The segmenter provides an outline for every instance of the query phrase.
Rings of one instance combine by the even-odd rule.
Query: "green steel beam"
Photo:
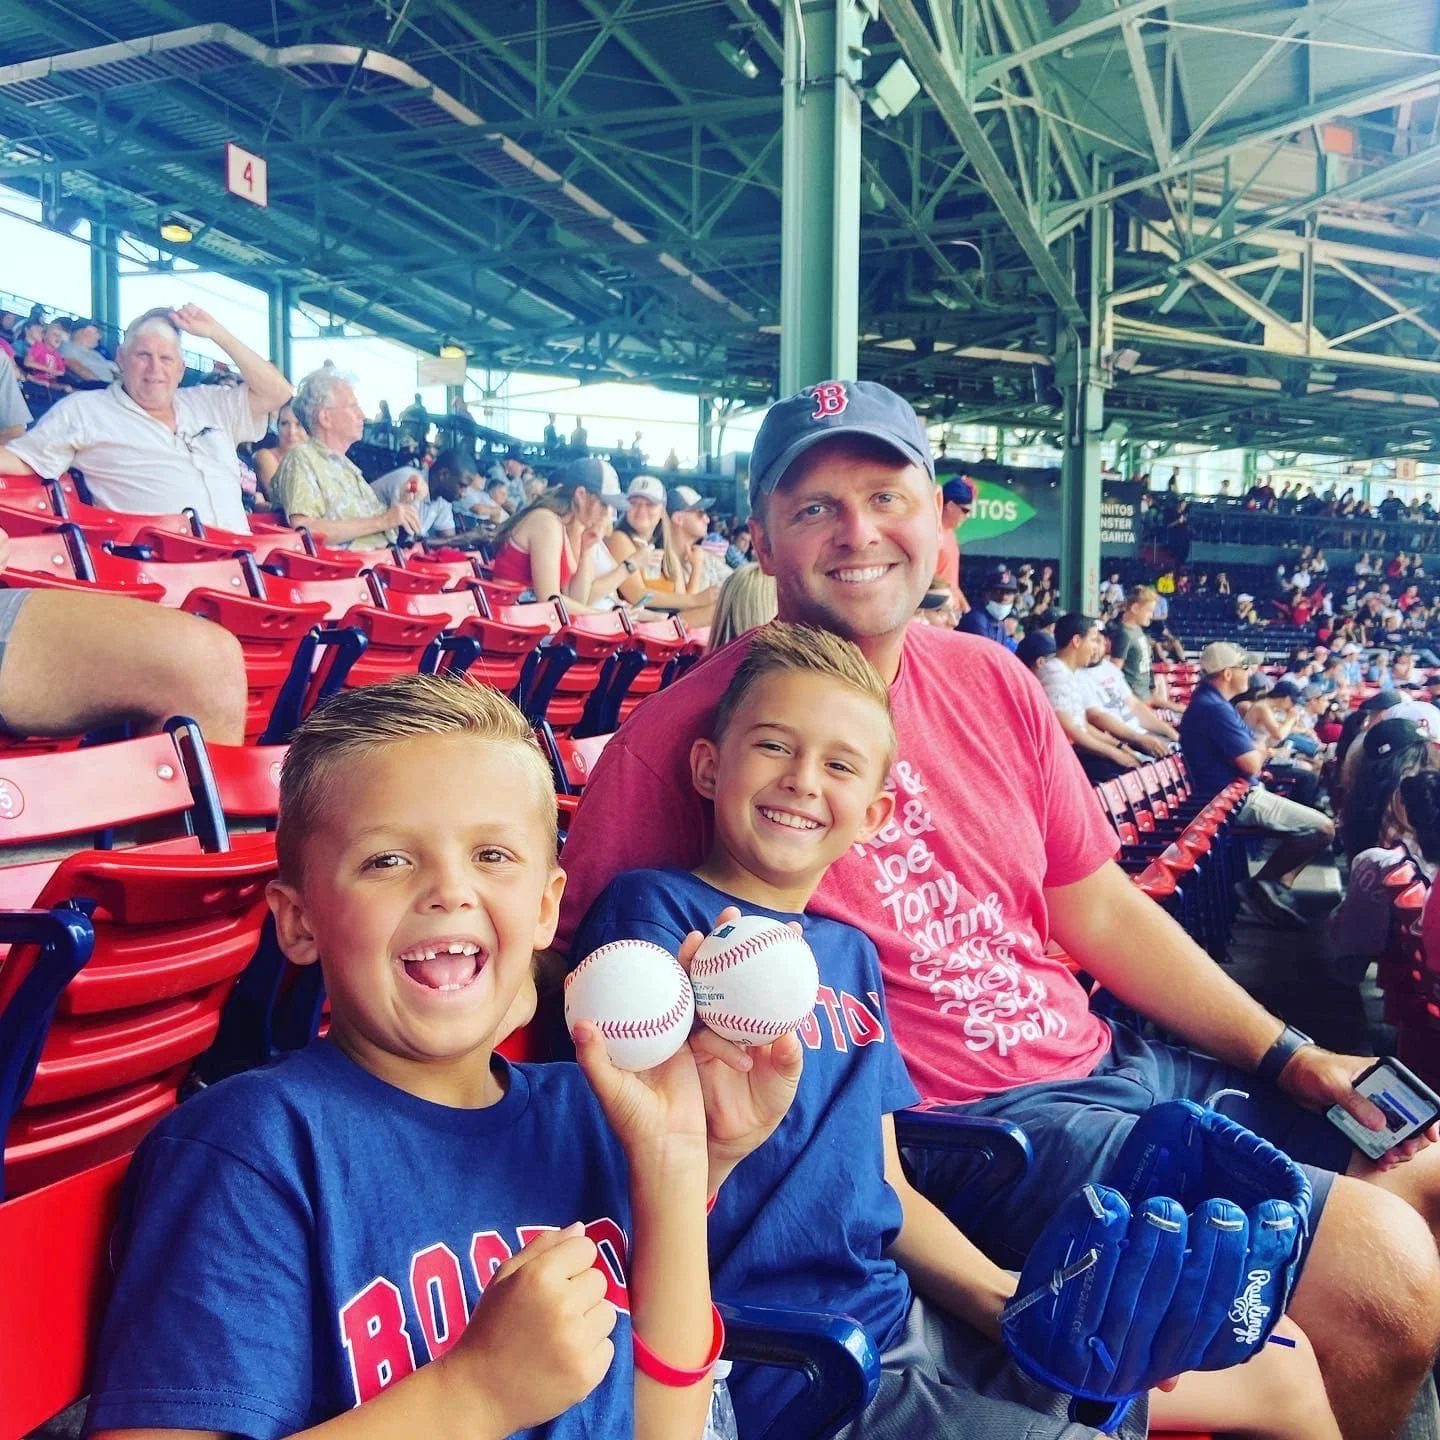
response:
[[[996,152],[935,45],[912,0],[881,0],[881,11],[896,38],[907,61],[929,95],[948,127],[965,149],[976,172],[1065,320],[1074,325],[1085,319],[1072,287],[1046,244],[1044,236],[1011,181],[1006,164]]]
[[[618,0],[615,9],[606,16],[582,54],[570,67],[565,77],[546,98],[545,113],[556,115],[573,88],[583,77],[623,20],[634,8],[635,0]]]
[[[1114,10],[1096,19],[1058,30],[1040,42],[1004,55],[992,57],[975,72],[972,78],[972,95],[977,96],[987,87],[1009,71],[1063,50],[1091,37],[1110,31],[1123,22],[1166,7],[1171,0],[1131,0],[1131,3],[1117,5]]]
[[[290,284],[284,280],[277,280],[270,286],[267,297],[267,313],[269,337],[269,358],[287,378],[293,379],[292,335],[290,317],[293,300]]]
[[[866,17],[857,0],[801,0],[785,12],[783,176],[781,215],[780,394],[788,394],[826,379],[857,379],[861,137],[860,102],[858,96],[860,45]]]
[[[121,328],[118,235],[114,226],[98,222],[91,225],[90,236],[91,314],[108,336]]]
[[[1084,164],[1068,131],[1055,128],[1049,108],[1041,108],[1037,102],[1046,93],[1035,67],[1027,57],[1019,60],[1018,67],[1031,92],[1034,103],[1028,107],[1034,109],[1042,154],[1047,134],[1054,147],[1073,191],[1078,195],[1086,193]],[[1021,32],[1007,0],[987,0],[1000,29],[1013,45]],[[1073,126],[1075,122],[1062,95],[1057,91],[1052,98],[1062,126]],[[976,91],[972,89],[967,92],[973,102]],[[940,5],[948,4],[950,0],[937,0]],[[1047,197],[1041,196],[1042,205]]]
[[[1270,65],[1291,39],[1312,26],[1315,22],[1307,6],[1282,34],[1246,70],[1200,122],[1192,128],[1180,150],[1182,156],[1192,153],[1201,140],[1230,109],[1236,101]]]
[[[1237,244],[1245,243],[1250,230],[1282,226],[1307,216],[1327,205],[1341,205],[1362,200],[1378,189],[1427,170],[1440,172],[1440,153],[1433,149],[1424,149],[1378,167],[1339,186],[1318,191],[1275,212],[1268,212],[1252,217],[1255,223],[1248,229],[1207,243],[1184,255],[1168,268],[1173,274],[1191,263],[1204,260]]]
[[[1154,187],[1179,176],[1216,167],[1242,147],[1295,134],[1335,118],[1367,113],[1403,95],[1440,87],[1440,69],[1433,69],[1397,79],[1391,78],[1377,84],[1330,97],[1321,102],[1291,111],[1284,118],[1242,129],[1213,147],[1189,154],[1151,172],[1098,189],[1080,201],[1059,206],[1049,219],[1055,225],[1071,214],[1098,207],[1129,194]]]

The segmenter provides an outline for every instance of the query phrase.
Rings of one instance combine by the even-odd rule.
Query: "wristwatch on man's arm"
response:
[[[1287,1024],[1275,1042],[1260,1060],[1256,1068],[1256,1077],[1270,1084],[1278,1084],[1281,1074],[1288,1063],[1299,1050],[1315,1043],[1311,1037],[1294,1027]]]

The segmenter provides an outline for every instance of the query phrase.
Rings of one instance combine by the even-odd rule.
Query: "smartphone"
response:
[[[1394,1057],[1384,1057],[1364,1071],[1354,1082],[1354,1088],[1373,1102],[1386,1117],[1387,1125],[1383,1130],[1369,1130],[1338,1105],[1330,1107],[1328,1118],[1370,1159],[1379,1159],[1394,1147],[1440,1119],[1440,1096]]]

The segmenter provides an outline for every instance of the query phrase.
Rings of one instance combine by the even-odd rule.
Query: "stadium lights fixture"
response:
[[[903,59],[897,59],[877,82],[869,90],[867,101],[873,113],[882,121],[900,114],[911,102],[920,91],[920,83]]]
[[[723,38],[715,41],[715,47],[722,57],[735,69],[749,80],[757,79],[760,72],[757,64],[746,48],[738,47],[729,39]]]
[[[186,244],[193,240],[194,234],[192,230],[188,225],[177,219],[171,218],[162,224],[159,229],[159,234],[162,239],[173,244]]]

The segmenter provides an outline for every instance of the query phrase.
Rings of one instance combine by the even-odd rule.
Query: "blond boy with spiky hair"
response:
[[[119,1278],[104,1330],[88,1424],[103,1436],[213,1436],[500,1440],[500,1436],[698,1438],[708,1413],[709,1373],[724,1332],[711,1308],[705,1259],[706,1131],[695,1061],[689,1047],[644,1076],[615,1071],[593,1026],[577,1034],[580,1065],[511,1065],[494,1052],[538,949],[551,940],[565,877],[556,864],[556,806],[549,772],[522,714],[495,691],[419,675],[339,695],[299,729],[284,763],[277,842],[281,873],[269,892],[280,943],[296,965],[320,964],[331,1004],[331,1033],[286,1061],[215,1084],[166,1119],[137,1152],[118,1246]]]

